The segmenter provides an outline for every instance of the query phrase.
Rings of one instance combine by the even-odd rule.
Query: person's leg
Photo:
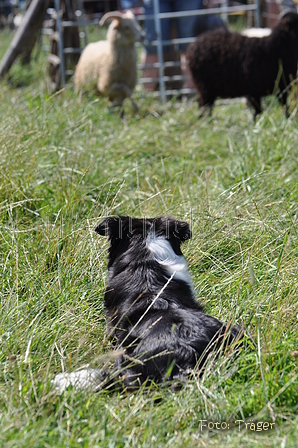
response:
[[[177,18],[177,27],[179,38],[186,38],[195,36],[194,31],[194,26],[198,16],[189,16],[185,17],[181,17]],[[174,4],[176,13],[180,11],[184,12],[192,10],[198,10],[203,9],[203,0],[175,0]],[[188,43],[186,44],[180,44],[180,49],[186,50]]]
[[[177,20],[177,29],[179,38],[187,38],[195,36],[194,31],[195,23],[198,16],[190,16],[186,17],[179,17]],[[184,87],[189,88],[194,88],[193,82],[192,82],[186,60],[186,52],[189,42],[184,44],[179,44],[179,48],[181,53],[181,69],[183,75],[186,79],[184,83]],[[181,11],[198,10],[203,8],[203,0],[175,0],[175,11]]]
[[[159,72],[157,67],[146,67],[146,66],[151,65],[152,65],[158,62],[158,58],[157,53],[148,53],[145,49],[142,53],[141,58],[141,62],[142,66],[145,66],[142,70],[142,77],[145,78],[158,78],[158,76]],[[144,84],[144,88],[148,91],[152,91],[156,90],[157,85],[157,81],[155,80],[156,81],[145,82]]]
[[[184,80],[183,87],[186,88],[193,89],[194,87],[194,86],[190,73],[187,62],[186,57],[186,52],[181,52],[181,71],[184,78]]]

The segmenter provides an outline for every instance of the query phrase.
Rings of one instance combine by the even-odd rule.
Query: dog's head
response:
[[[145,247],[148,236],[153,234],[158,237],[161,237],[169,241],[176,255],[182,255],[180,247],[181,243],[191,238],[192,234],[187,222],[177,220],[171,217],[143,218],[132,218],[128,216],[121,216],[117,217],[107,217],[94,229],[98,234],[109,237],[110,242],[108,268],[112,265],[114,261],[117,257],[125,252],[132,246],[138,245],[140,250]]]

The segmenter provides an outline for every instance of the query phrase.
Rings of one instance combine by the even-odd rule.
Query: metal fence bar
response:
[[[174,38],[170,40],[165,40],[161,41],[163,47],[171,44],[188,43],[194,42],[196,38]],[[157,47],[158,45],[158,40],[153,40],[155,41],[151,41],[148,45],[146,42],[146,46],[153,47]]]
[[[60,81],[62,86],[64,86],[66,82],[65,69],[64,50],[62,29],[60,17],[60,2],[59,0],[55,0],[55,6],[57,14],[56,25],[57,23],[57,29],[59,36],[58,46],[59,50],[60,60]]]
[[[163,13],[159,13],[159,19],[174,18],[205,15],[213,14],[230,13],[241,11],[252,11],[257,9],[257,5],[240,5],[238,6],[223,6],[216,8],[209,8],[198,10],[192,10],[177,12]],[[156,16],[152,15],[138,15],[137,18],[139,20],[154,20]]]
[[[260,0],[255,0],[256,4],[255,17],[255,25],[256,27],[260,27]]]
[[[77,48],[68,47],[64,48],[64,54],[79,54],[83,51],[82,50],[81,48]]]
[[[228,23],[228,13],[225,11],[221,11],[221,15],[220,13],[222,20],[226,23]],[[229,0],[223,0],[222,7],[221,5],[221,10],[222,10],[228,7],[228,4]]]
[[[154,0],[153,7],[154,5],[154,13],[155,29],[157,37],[157,49],[159,64],[159,81],[160,95],[162,103],[163,104],[165,104],[166,100],[165,87],[164,75],[163,54],[162,41],[161,28],[159,8],[159,0]]]
[[[98,25],[99,21],[98,19],[91,19],[93,20],[89,20],[67,21],[62,21],[61,23],[62,27],[66,28],[69,27],[85,26],[92,25]]]

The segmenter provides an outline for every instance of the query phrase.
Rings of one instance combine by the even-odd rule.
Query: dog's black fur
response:
[[[104,301],[105,311],[108,318],[109,332],[117,348],[124,348],[124,353],[116,362],[115,371],[121,371],[124,385],[130,387],[136,386],[148,380],[157,382],[184,377],[191,368],[202,368],[209,354],[215,350],[220,350],[240,335],[240,329],[236,326],[230,328],[215,318],[205,314],[202,307],[195,298],[191,284],[169,272],[164,264],[161,264],[148,247],[148,234],[168,240],[175,254],[182,257],[180,244],[192,237],[188,222],[174,220],[170,217],[162,217],[151,219],[140,219],[122,216],[106,218],[95,228],[96,232],[109,238],[108,285],[106,289]]]

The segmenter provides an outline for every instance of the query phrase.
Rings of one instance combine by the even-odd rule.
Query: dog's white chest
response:
[[[175,253],[169,241],[162,237],[157,237],[154,233],[150,233],[147,238],[146,244],[148,248],[154,257],[156,261],[164,267],[168,271],[169,276],[173,276],[173,278],[181,280],[185,282],[193,289],[192,281],[188,271],[188,266],[186,261],[183,255],[180,256]]]

